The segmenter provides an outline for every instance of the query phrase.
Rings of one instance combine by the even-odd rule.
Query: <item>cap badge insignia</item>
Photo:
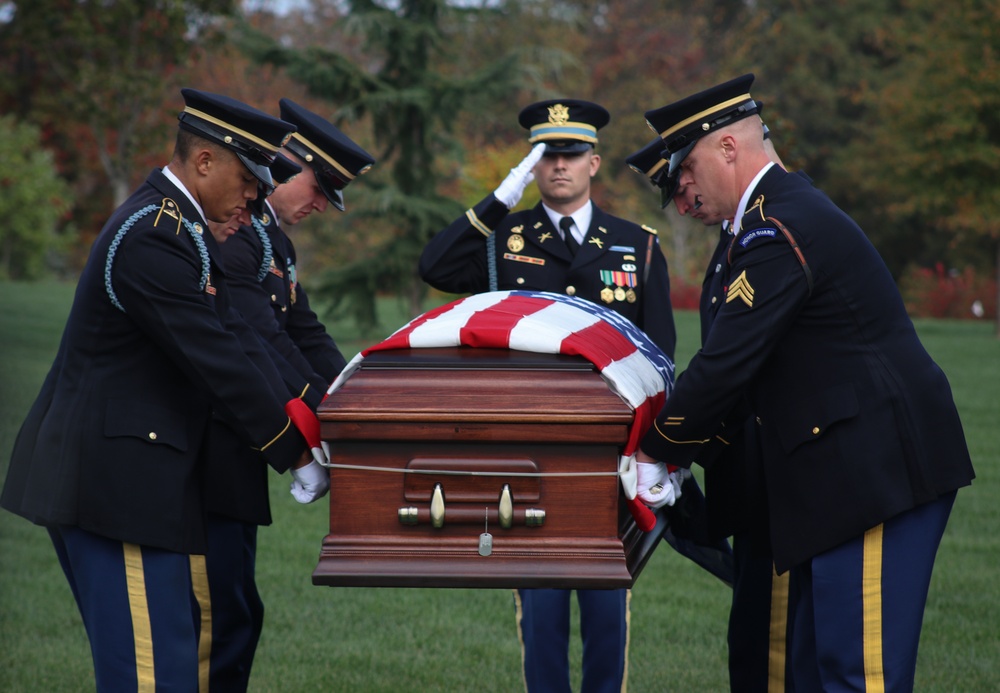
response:
[[[569,111],[568,107],[562,104],[556,104],[548,107],[548,121],[555,125],[562,125],[569,121]]]

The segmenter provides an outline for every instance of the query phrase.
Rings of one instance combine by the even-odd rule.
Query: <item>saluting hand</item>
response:
[[[535,145],[529,154],[515,167],[511,171],[494,193],[495,197],[509,209],[513,208],[520,200],[527,185],[534,180],[533,168],[543,156],[546,146],[544,142]]]

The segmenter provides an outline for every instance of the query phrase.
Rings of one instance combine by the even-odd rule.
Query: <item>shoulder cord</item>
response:
[[[654,240],[654,236],[650,234],[648,238],[647,248],[643,276],[643,287],[646,283],[650,272],[650,267]]]
[[[486,238],[487,250],[487,255],[489,282],[489,292],[497,291],[498,284],[496,258],[496,233],[495,231]]]
[[[113,263],[116,252],[125,235],[140,218],[161,208],[156,205],[149,205],[139,210],[130,216],[116,233],[109,246],[104,272],[105,288],[113,305],[121,311],[126,312],[119,300],[113,288],[111,277]],[[182,217],[182,222],[197,247],[202,263],[202,270],[200,279],[199,290],[203,290],[208,283],[210,263],[207,248],[203,239],[190,221]]]
[[[260,239],[263,248],[262,259],[257,275],[257,279],[258,283],[262,282],[267,275],[273,258],[273,248],[269,237],[261,221],[255,216],[251,216],[252,225],[257,234]]]

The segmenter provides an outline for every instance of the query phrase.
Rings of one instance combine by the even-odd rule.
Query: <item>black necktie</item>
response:
[[[574,237],[570,230],[573,223],[572,217],[568,216],[563,216],[558,223],[563,233],[565,242],[572,256],[574,256],[579,248],[579,244]]]

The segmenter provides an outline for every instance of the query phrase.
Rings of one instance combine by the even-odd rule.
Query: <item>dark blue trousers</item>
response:
[[[138,691],[142,693],[196,693],[198,689],[198,638],[192,612],[192,588],[191,567],[188,555],[113,540],[72,527],[63,526],[48,529],[56,552],[79,608],[90,643],[94,665],[97,692]]]
[[[867,531],[864,535],[817,556],[790,571],[795,617],[791,633],[793,690],[835,692],[858,691],[912,692],[919,639],[934,559],[956,496],[954,492],[901,514]]]
[[[557,589],[521,589],[515,593],[519,631],[522,643],[525,685],[529,693],[568,693],[570,689],[569,659],[570,605],[571,590]],[[622,691],[625,684],[627,657],[630,591],[626,589],[609,590],[576,590],[581,619],[580,628],[583,643],[582,680],[581,693],[609,693]]]
[[[754,545],[754,537],[748,533],[733,536],[734,573],[733,594],[728,627],[728,661],[731,693],[784,693],[789,676],[788,671],[787,640],[789,621],[789,574],[776,575],[770,550]]]
[[[253,659],[263,626],[264,606],[255,583],[255,570],[257,535],[257,525],[210,514],[206,523],[208,550],[204,560],[208,586],[206,594],[196,594],[197,600],[196,617],[201,619],[202,638],[199,653],[201,669],[209,672],[209,690],[230,692],[247,691]]]

